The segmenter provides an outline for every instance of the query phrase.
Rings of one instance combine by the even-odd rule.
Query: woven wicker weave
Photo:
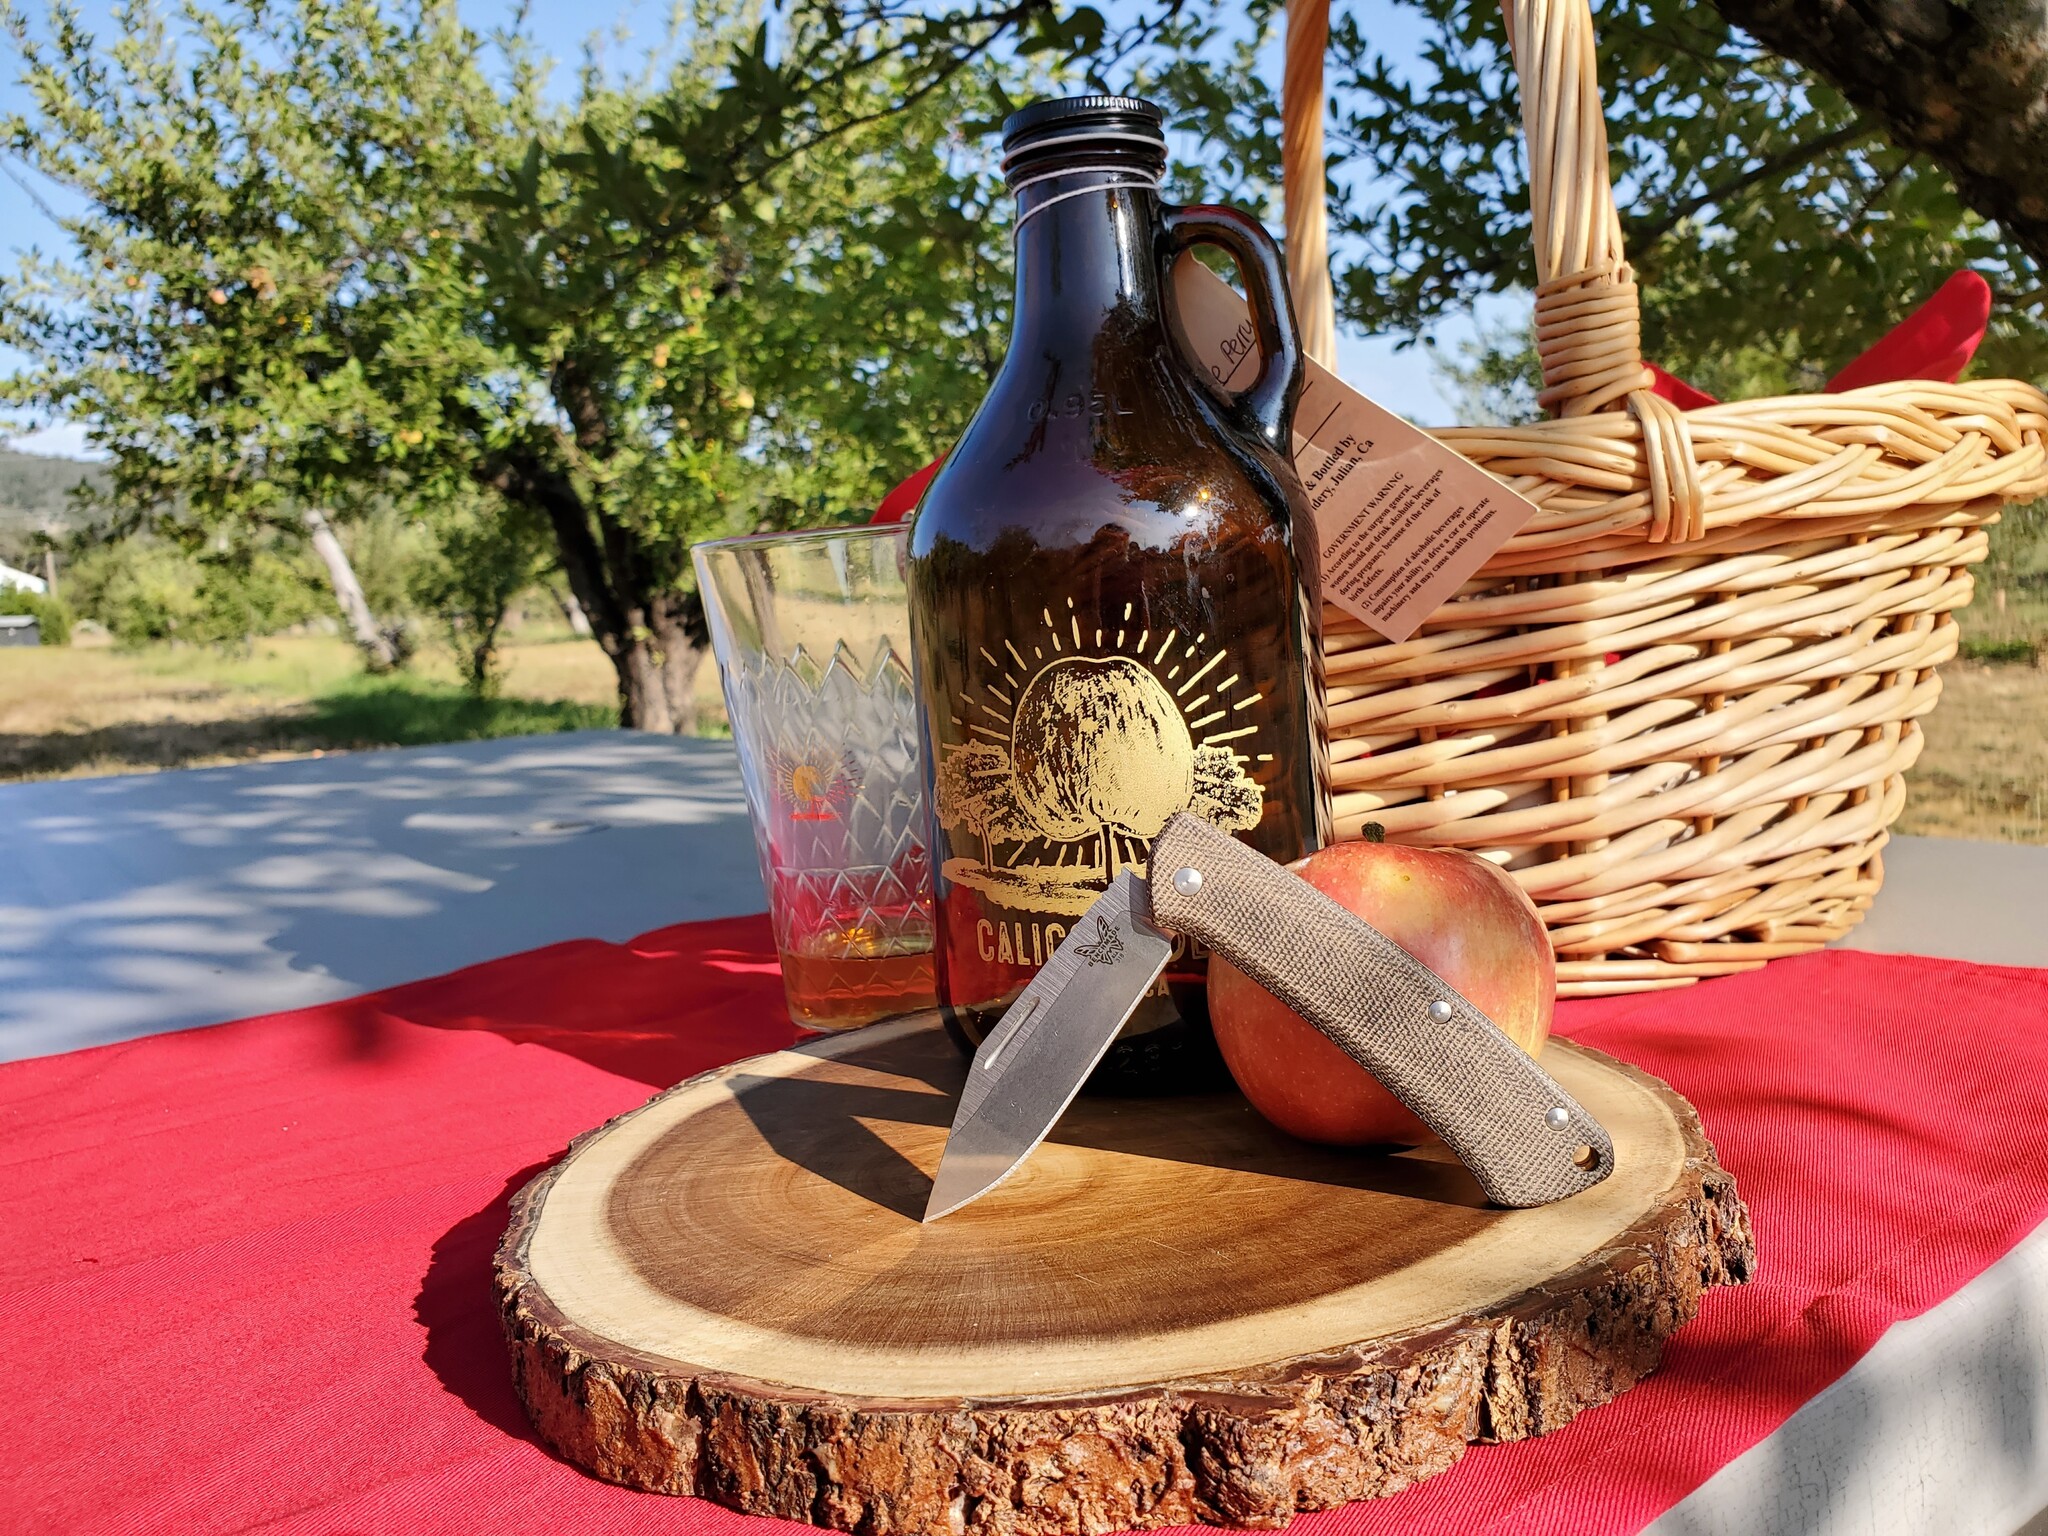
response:
[[[2028,384],[1905,382],[1834,395],[1742,401],[1684,413],[1651,393],[1640,351],[1638,303],[1611,194],[1587,0],[1511,0],[1507,8],[1529,145],[1538,277],[1536,307],[1549,422],[1436,434],[1536,503],[1540,512],[1408,642],[1391,645],[1335,609],[1326,613],[1325,649],[1335,804],[1340,836],[1376,820],[1399,842],[1471,849],[1503,861],[1542,909],[1559,956],[1560,992],[1583,994],[1676,986],[1818,947],[1855,925],[1881,884],[1883,848],[1940,687],[1935,668],[1958,648],[1952,610],[1966,603],[2000,505],[2048,493],[2048,399]]]

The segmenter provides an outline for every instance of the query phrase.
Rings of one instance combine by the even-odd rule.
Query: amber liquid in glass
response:
[[[773,871],[775,940],[791,1017],[806,1028],[823,1032],[847,1029],[934,1006],[934,960],[921,903],[906,903],[903,893],[923,890],[930,880],[924,849],[916,848],[885,870],[878,867],[838,871],[827,877],[814,868]]]
[[[1308,526],[1300,487],[1286,458],[1246,430],[1196,376],[1168,329],[1162,208],[1155,193],[1123,187],[1058,198],[1019,227],[1016,320],[1008,356],[984,404],[924,497],[912,533],[909,576],[913,636],[934,818],[937,995],[950,1030],[971,1051],[1119,869],[1143,870],[1149,842],[1170,814],[1190,809],[1279,861],[1318,847],[1328,818],[1313,717],[1314,610],[1304,591],[1292,529]],[[1091,1081],[1098,1091],[1149,1092],[1197,1089],[1225,1080],[1206,1017],[1206,953],[1183,942]],[[1073,188],[1054,178],[1025,191],[1019,207]]]
[[[932,1006],[934,985],[932,953],[927,951],[867,955],[778,952],[791,1017],[810,1029],[826,1032],[848,1029]]]

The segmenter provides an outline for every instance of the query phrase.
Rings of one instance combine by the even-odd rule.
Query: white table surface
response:
[[[0,1062],[345,997],[574,937],[622,940],[667,924],[765,909],[735,757],[729,743],[596,731],[208,769],[0,786]]]
[[[765,904],[730,744],[606,731],[157,774],[0,786],[0,1062],[333,999],[574,937],[623,939],[666,924],[762,910]],[[1850,1372],[1652,1526],[1659,1536],[2048,1532],[2028,1522],[2048,1506],[2048,1227],[1938,1308],[1894,1327]],[[1887,851],[1886,892],[1844,947],[2048,966],[2048,849],[1899,837]]]

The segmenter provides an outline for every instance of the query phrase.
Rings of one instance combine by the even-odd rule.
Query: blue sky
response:
[[[558,79],[572,74],[593,38],[606,57],[628,63],[635,57],[636,38],[656,39],[664,29],[668,0],[530,0],[526,26],[543,51],[558,61]],[[1390,343],[1355,335],[1340,335],[1340,372],[1355,385],[1396,410],[1428,425],[1448,422],[1454,414],[1426,349],[1396,350]],[[47,251],[61,250],[66,238],[38,206],[40,202],[63,214],[75,202],[65,190],[41,181],[9,156],[0,180],[0,241],[11,269],[14,254],[35,245]],[[1384,1],[1364,0],[1353,10],[1393,57],[1413,45],[1415,15]],[[62,426],[9,440],[12,446],[30,451],[74,455],[83,451],[83,434],[77,427]],[[482,32],[507,24],[515,12],[511,0],[462,0],[462,13],[471,26]],[[0,75],[0,104],[16,109],[22,101],[10,51]],[[1459,321],[1440,326],[1433,339],[1448,349],[1474,334],[1471,323]],[[88,24],[99,29],[111,26],[108,0],[82,0],[81,9]],[[1276,46],[1263,64],[1268,77],[1277,81],[1281,66]],[[0,374],[20,361],[0,350]]]

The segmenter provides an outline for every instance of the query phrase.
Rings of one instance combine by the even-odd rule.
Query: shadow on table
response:
[[[797,1033],[786,1017],[780,973],[765,917],[755,914],[658,930],[621,945],[583,939],[509,957],[377,994],[352,1012],[353,1054],[367,1057],[380,1049],[380,1026],[392,1020],[435,1028],[491,1032],[516,1044],[541,1046],[651,1087],[664,1088],[715,1066],[792,1044]]]
[[[1866,1332],[1861,1321],[1870,1289],[1890,1282],[1888,1256],[1876,1250],[1791,1319],[1761,1336],[1727,1329],[1680,1332],[1666,1356],[1666,1372],[1730,1384],[1782,1402],[1783,1386],[1809,1376],[1816,1351],[1842,1372],[1648,1528],[1649,1536],[1725,1536],[1729,1532],[2013,1529],[2016,1536],[2048,1536],[2048,1499],[2041,1494],[2042,1432],[2048,1392],[2041,1368],[2048,1327],[2037,1270],[2023,1255],[2011,1255],[1927,1312],[1896,1321],[1880,1336]],[[1683,1435],[1686,1417],[1657,1416],[1657,1433]]]
[[[0,1061],[325,1002],[584,935],[618,939],[659,925],[761,910],[764,905],[736,762],[728,744],[617,732],[591,732],[173,773],[0,786]]]
[[[492,1259],[509,1219],[511,1196],[552,1163],[552,1159],[527,1166],[511,1176],[491,1204],[453,1226],[434,1243],[431,1259],[414,1302],[414,1314],[427,1333],[423,1359],[446,1389],[492,1428],[543,1446],[513,1391],[507,1350],[492,1292]]]

